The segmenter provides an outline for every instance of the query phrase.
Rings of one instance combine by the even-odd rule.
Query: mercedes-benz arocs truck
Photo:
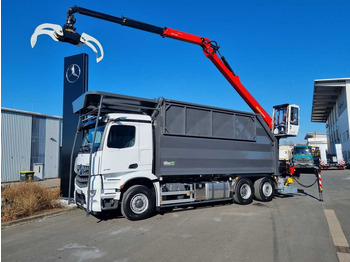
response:
[[[271,201],[275,191],[275,177],[278,173],[278,143],[261,116],[256,114],[182,102],[165,99],[151,100],[93,91],[86,93],[74,103],[75,112],[85,115],[93,116],[82,122],[79,131],[85,135],[74,165],[76,174],[74,195],[77,204],[94,212],[120,208],[124,216],[133,220],[145,218],[151,215],[155,208],[174,207],[235,199],[236,203],[245,204],[251,203],[254,196],[263,201]],[[88,178],[91,166],[91,187],[88,191]],[[100,105],[101,114],[97,117],[97,109]],[[91,149],[93,151],[91,163],[89,158]],[[96,140],[92,146],[93,136]]]

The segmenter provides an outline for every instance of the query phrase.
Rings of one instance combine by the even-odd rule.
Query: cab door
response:
[[[298,134],[299,128],[299,106],[295,105],[290,105],[289,108],[289,120],[288,135],[295,136]]]
[[[139,123],[128,123],[117,122],[110,124],[104,140],[104,144],[103,148],[101,165],[102,174],[112,174],[121,175],[138,170],[139,162]]]

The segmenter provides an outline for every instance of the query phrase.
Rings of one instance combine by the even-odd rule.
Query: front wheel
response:
[[[144,186],[140,185],[136,185],[131,187],[124,193],[122,201],[121,210],[123,216],[130,220],[139,220],[147,218],[151,216],[154,211],[155,207],[155,198],[151,190]]]

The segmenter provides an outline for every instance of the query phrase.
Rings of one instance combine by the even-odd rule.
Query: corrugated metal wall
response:
[[[1,124],[1,148],[2,152],[1,157],[1,182],[19,181],[20,176],[20,171],[30,170],[31,158],[31,141],[32,119],[30,115],[19,114],[14,112],[2,111],[1,114],[2,121]]]
[[[16,110],[12,111],[7,109],[1,109],[1,116],[2,120],[1,125],[1,154],[1,182],[8,182],[19,181],[20,177],[20,171],[33,170],[32,162],[36,160],[32,158],[32,129],[33,117],[38,115],[34,113],[33,115],[28,112],[20,112]],[[40,128],[46,129],[40,131],[40,139],[44,139],[44,178],[55,178],[59,176],[59,160],[61,141],[61,122],[62,120],[56,117],[40,116],[45,122]]]

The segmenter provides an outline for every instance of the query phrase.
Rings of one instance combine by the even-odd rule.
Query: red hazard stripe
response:
[[[321,175],[319,172],[318,177],[320,190],[322,190],[322,182]]]

